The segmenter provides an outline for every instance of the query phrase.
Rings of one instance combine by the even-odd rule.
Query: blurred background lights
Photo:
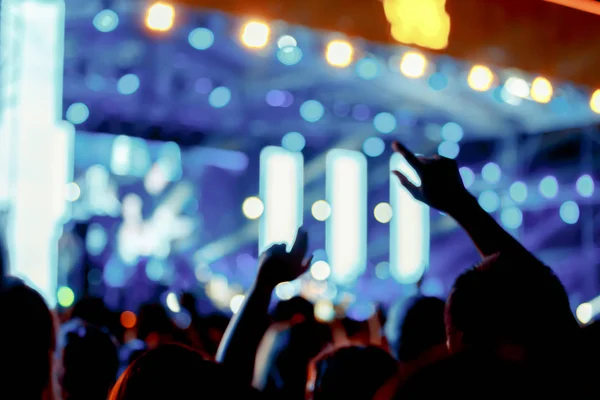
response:
[[[175,11],[172,5],[161,3],[156,3],[148,8],[146,15],[146,25],[150,30],[164,32],[169,30],[173,27],[175,16]]]
[[[579,177],[576,183],[576,189],[579,194],[583,197],[590,198],[593,194],[595,189],[594,184],[593,178],[589,175],[586,174]]]
[[[595,90],[591,97],[590,102],[590,107],[593,112],[600,114],[600,89],[596,89],[598,90]]]
[[[440,91],[444,89],[448,86],[448,79],[444,74],[440,72],[436,72],[430,76],[428,81],[431,88],[432,89],[436,91]]]
[[[384,279],[388,279],[390,276],[390,266],[389,262],[385,261],[384,261],[377,264],[375,269],[375,273],[378,278],[384,280]]]
[[[515,207],[510,207],[502,210],[500,218],[502,223],[506,228],[511,229],[516,229],[521,226],[523,220],[523,216],[522,212],[519,208]]]
[[[311,211],[313,216],[316,220],[320,221],[324,221],[328,219],[331,213],[331,208],[327,201],[323,200],[319,200],[312,204]]]
[[[458,124],[454,122],[448,122],[442,126],[441,131],[442,138],[447,141],[458,142],[463,138],[464,134],[462,127]]]
[[[494,184],[499,182],[501,178],[501,168],[495,163],[491,162],[486,164],[485,164],[482,170],[481,174],[483,179],[490,184]]]
[[[192,47],[198,50],[205,50],[211,47],[214,42],[214,35],[212,31],[204,27],[200,27],[195,29],[191,31],[188,37],[188,41]]]
[[[146,265],[145,271],[148,278],[152,281],[159,282],[164,276],[165,272],[165,268],[163,263],[160,260],[150,259]]]
[[[169,292],[166,297],[166,304],[169,310],[175,313],[180,313],[181,309],[177,295],[173,292]]]
[[[299,152],[303,150],[306,144],[306,141],[303,135],[298,132],[290,132],[283,136],[282,141],[282,147],[290,151]]]
[[[270,90],[267,94],[265,99],[266,99],[267,104],[274,107],[279,107],[283,105],[285,101],[285,97],[284,93],[280,90]]]
[[[486,190],[479,194],[478,201],[480,205],[486,212],[491,213],[497,211],[500,205],[500,199],[497,193],[491,190]]]
[[[121,325],[126,329],[130,329],[134,328],[137,323],[137,318],[135,314],[131,311],[125,311],[121,313],[120,318]]]
[[[283,35],[278,39],[277,44],[278,48],[282,51],[287,53],[291,52],[297,47],[297,43],[296,39],[292,36],[288,35]]]
[[[459,170],[464,186],[467,188],[471,187],[475,181],[475,175],[473,171],[470,168],[466,167],[461,167]]]
[[[300,114],[302,118],[308,122],[317,122],[323,117],[324,113],[324,109],[323,105],[319,102],[315,100],[309,100],[305,102],[300,106]]]
[[[264,206],[262,201],[257,197],[253,196],[249,197],[243,202],[242,207],[243,214],[249,219],[257,219],[263,214],[264,210]]]
[[[363,144],[363,151],[367,156],[372,157],[377,157],[381,155],[385,150],[385,142],[381,138],[377,137],[370,137],[365,140]]]
[[[592,319],[594,315],[594,312],[592,304],[588,303],[582,303],[577,307],[576,312],[577,319],[582,323],[585,324],[589,323]]]
[[[242,294],[237,294],[233,296],[232,297],[229,304],[229,305],[231,312],[234,314],[238,313],[246,297]]]
[[[539,187],[539,191],[542,196],[549,199],[556,197],[558,193],[559,188],[558,187],[558,183],[557,179],[553,176],[545,176],[540,182]]]
[[[268,42],[270,34],[270,29],[268,25],[262,22],[254,21],[250,21],[244,25],[242,29],[241,40],[244,45],[250,48],[262,48],[266,46]]]
[[[382,202],[382,203],[377,204],[375,208],[374,209],[374,216],[377,221],[381,223],[389,223],[392,218],[393,213],[392,208],[389,203]]]
[[[291,282],[282,282],[276,286],[275,291],[276,296],[281,300],[288,300],[295,296],[296,294],[296,290],[294,286]]]
[[[280,62],[285,65],[290,66],[295,65],[302,60],[303,53],[299,47],[294,47],[289,51],[281,49],[277,51],[277,57]]]
[[[81,192],[79,185],[75,182],[71,182],[66,185],[66,194],[65,196],[67,201],[71,202],[75,202],[76,201],[80,198]]]
[[[105,33],[110,32],[117,28],[119,21],[118,15],[113,11],[109,9],[104,9],[97,14],[94,18],[93,23],[96,29],[101,32]]]
[[[532,99],[540,103],[547,103],[551,100],[553,93],[553,88],[550,82],[545,78],[541,77],[537,77],[533,82],[531,88],[530,94]]]
[[[84,123],[88,118],[90,113],[88,107],[84,103],[79,102],[71,104],[66,112],[66,119],[73,124],[76,125]]]
[[[121,77],[117,83],[117,89],[120,94],[125,95],[130,95],[134,93],[138,90],[140,85],[140,81],[137,75],[133,74],[127,74]]]
[[[565,201],[561,206],[559,212],[561,218],[565,223],[570,224],[574,224],[578,222],[580,216],[580,212],[579,207],[577,203],[573,201]]]
[[[215,108],[222,108],[226,106],[230,102],[231,98],[231,92],[229,88],[221,86],[214,89],[209,95],[208,101],[211,106]]]
[[[515,182],[510,186],[509,191],[510,196],[515,202],[519,203],[523,203],[527,199],[528,191],[527,185],[523,182],[522,181],[518,181],[516,182]]]
[[[311,276],[316,280],[321,281],[326,280],[330,275],[331,269],[328,263],[322,260],[313,263],[310,269]]]
[[[479,91],[486,91],[490,89],[494,81],[494,75],[492,71],[487,67],[482,65],[476,65],[472,67],[472,68],[468,76],[468,83],[470,87],[474,90]]]
[[[412,78],[417,78],[422,77],[425,73],[427,65],[427,59],[422,54],[415,52],[408,52],[403,55],[400,65],[400,69],[403,74],[407,77]]]
[[[393,132],[396,128],[396,123],[397,125],[396,118],[391,113],[383,112],[376,115],[373,121],[374,126],[377,131],[381,133],[387,134]]]
[[[335,67],[342,68],[346,67],[352,63],[354,54],[354,49],[352,45],[347,41],[343,40],[333,40],[327,44],[326,51],[326,59],[329,64]]]
[[[74,293],[72,289],[66,286],[63,286],[58,289],[57,294],[57,300],[60,306],[65,307],[69,307],[74,303],[75,297]]]
[[[376,60],[371,58],[364,58],[357,62],[356,67],[356,71],[358,76],[365,80],[369,80],[373,79],[377,77],[379,72],[379,68],[378,64]]]
[[[516,77],[511,77],[504,83],[504,89],[510,94],[519,98],[527,98],[530,94],[530,87],[528,83],[524,79]]]
[[[321,299],[316,302],[314,306],[314,314],[316,319],[321,322],[330,322],[334,320],[335,314],[335,310],[333,304],[330,300]]]
[[[452,159],[456,158],[459,154],[460,150],[460,148],[459,144],[453,141],[450,141],[446,140],[441,143],[438,147],[438,154],[441,156]]]

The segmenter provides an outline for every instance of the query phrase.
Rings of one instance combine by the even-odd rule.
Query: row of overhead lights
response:
[[[519,98],[528,98],[540,103],[548,103],[553,98],[554,90],[551,81],[538,75],[530,84],[521,78],[513,77],[508,79],[505,83],[505,87],[510,94]],[[168,3],[158,2],[147,8],[145,22],[148,29],[158,32],[166,32],[173,28],[175,20],[175,8]],[[270,43],[271,35],[271,28],[267,23],[260,21],[249,21],[243,25],[240,31],[240,42],[249,49],[260,49],[265,47]],[[355,49],[351,42],[343,39],[333,39],[325,46],[325,59],[332,66],[338,68],[346,68],[355,61],[356,55]],[[406,77],[415,79],[423,77],[426,73],[428,68],[428,59],[418,51],[408,51],[401,57],[399,69]],[[474,65],[468,75],[467,82],[473,90],[483,92],[490,90],[497,81],[497,77],[489,67],[482,65]],[[119,20],[115,13],[109,10],[104,10],[99,13],[94,22],[99,30],[106,31],[114,29]],[[292,36],[284,35],[277,40],[279,48],[289,55],[298,50],[296,41]],[[600,114],[600,88],[591,95],[589,104],[592,111]],[[202,37],[212,43],[214,36],[209,30],[203,28]],[[207,45],[199,45],[201,49]]]

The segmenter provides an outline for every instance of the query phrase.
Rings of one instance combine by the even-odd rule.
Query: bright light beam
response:
[[[350,284],[362,274],[366,268],[367,238],[367,165],[365,156],[361,153],[353,151],[335,149],[328,152],[326,160],[326,188],[327,200],[331,207],[331,215],[327,221],[326,228],[326,247],[333,279],[337,284]]]
[[[297,229],[302,225],[303,215],[304,179],[303,173],[304,163],[302,154],[298,152],[291,152],[279,147],[270,146],[263,149],[260,156],[260,180],[259,189],[260,197],[264,204],[264,211],[260,219],[259,234],[259,253],[263,252],[275,243],[286,243],[289,247],[295,238]]]
[[[429,263],[430,228],[429,223],[429,207],[414,199],[406,189],[402,187],[394,176],[390,181],[390,202],[393,211],[390,223],[390,263],[392,276],[400,283],[405,284],[416,283],[422,276]],[[394,154],[390,161],[390,169],[402,171],[414,184],[420,184],[420,180],[417,174],[400,154]]]

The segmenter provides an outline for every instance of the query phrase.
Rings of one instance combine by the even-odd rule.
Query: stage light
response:
[[[491,190],[486,190],[479,194],[478,201],[480,205],[486,212],[491,213],[497,211],[500,205],[500,199],[497,193]]]
[[[579,207],[577,203],[573,201],[565,201],[561,206],[559,212],[561,218],[565,223],[570,224],[575,224],[578,222],[580,215],[580,211]]]
[[[397,122],[395,116],[387,112],[383,112],[376,115],[373,121],[374,126],[377,131],[381,133],[386,134],[390,133],[396,129]]]
[[[463,128],[458,124],[454,122],[445,123],[441,129],[441,135],[444,140],[458,143],[463,138],[464,134]]]
[[[334,40],[329,42],[326,48],[326,59],[328,63],[332,66],[340,68],[344,68],[351,64],[353,60],[354,50],[352,46],[348,41],[342,40]]]
[[[593,195],[595,188],[594,180],[591,176],[586,174],[579,177],[576,183],[576,189],[579,194],[583,197],[589,198]]]
[[[93,23],[96,29],[101,32],[105,33],[110,32],[117,28],[119,21],[118,15],[113,11],[109,9],[104,9],[97,14],[94,18]]]
[[[212,31],[203,27],[192,30],[188,36],[188,41],[192,47],[198,50],[205,50],[209,48],[213,45],[214,41],[214,35]]]
[[[375,207],[374,212],[374,216],[377,221],[384,224],[390,222],[391,218],[392,220],[393,212],[391,206],[387,203],[380,203]]]
[[[375,269],[375,273],[377,277],[378,278],[384,280],[389,278],[390,274],[390,266],[389,262],[384,261],[377,264]]]
[[[327,201],[323,200],[319,200],[312,204],[311,211],[314,218],[319,221],[326,221],[331,214],[331,209]]]
[[[530,92],[530,87],[528,83],[524,79],[515,77],[511,77],[504,83],[504,89],[510,94],[519,98],[525,98],[529,96]]]
[[[229,304],[230,310],[231,310],[233,314],[237,314],[241,307],[246,297],[242,294],[235,294],[231,299]]]
[[[295,65],[300,62],[303,56],[303,53],[299,47],[294,47],[291,51],[277,50],[277,56],[278,60],[283,64],[289,66]]]
[[[433,74],[432,74],[429,79],[429,85],[432,89],[436,91],[440,91],[444,89],[448,86],[448,79],[443,73],[437,72]]]
[[[456,158],[459,154],[460,150],[460,146],[456,142],[452,141],[443,141],[438,147],[438,154],[441,156],[452,159]]]
[[[297,152],[301,152],[304,148],[306,144],[306,141],[303,135],[297,132],[288,132],[282,139],[282,147],[289,151]]]
[[[308,122],[317,122],[323,117],[324,113],[324,109],[323,105],[319,102],[315,100],[309,100],[305,102],[300,106],[300,114],[302,118]]]
[[[548,176],[543,178],[540,182],[539,187],[539,191],[542,196],[546,198],[551,199],[555,197],[558,193],[559,188],[558,186],[558,182],[556,178],[552,176]]]
[[[430,230],[429,207],[413,198],[411,194],[394,179],[390,179],[390,203],[393,213],[390,223],[390,271],[395,280],[403,284],[412,284],[417,282],[422,276],[429,263]],[[391,171],[397,170],[401,172],[416,185],[421,185],[419,176],[400,154],[395,153],[391,158],[389,166]]]
[[[252,220],[260,218],[264,211],[264,206],[262,201],[258,197],[252,196],[245,199],[242,205],[242,209],[243,213],[247,218]]]
[[[283,105],[285,101],[285,96],[283,92],[279,90],[270,90],[265,97],[267,104],[273,107],[279,107]]]
[[[292,36],[288,35],[283,35],[278,39],[277,44],[278,48],[283,52],[288,53],[292,52],[297,47],[297,43],[296,39]]]
[[[151,30],[155,31],[164,32],[170,30],[173,26],[175,18],[175,9],[171,5],[164,3],[159,3],[154,4],[148,8],[146,15],[146,26]]]
[[[146,276],[152,281],[157,282],[161,280],[164,276],[165,272],[165,268],[163,262],[159,260],[155,259],[150,259],[147,263],[145,269]]]
[[[473,171],[470,168],[466,167],[461,167],[459,170],[464,186],[467,188],[471,187],[474,184],[475,180],[475,175]]]
[[[598,90],[595,90],[590,99],[590,107],[593,112],[600,114],[600,89],[596,89]]]
[[[169,310],[175,313],[177,313],[181,311],[181,309],[178,298],[174,292],[169,292],[166,297],[166,304]]]
[[[501,213],[500,218],[502,223],[506,228],[511,229],[516,229],[521,225],[523,220],[523,216],[522,212],[519,208],[515,207],[510,207],[505,209]]]
[[[79,199],[81,194],[81,190],[79,186],[76,182],[71,182],[67,184],[66,188],[66,192],[65,196],[67,201],[71,202],[75,202]]]
[[[330,276],[331,270],[330,266],[327,262],[320,260],[322,261],[316,261],[311,267],[310,272],[312,276],[315,280],[321,281],[325,280]]]
[[[483,179],[487,182],[491,184],[495,184],[499,182],[501,178],[502,173],[500,167],[495,163],[491,162],[486,164],[483,166],[481,174]]]
[[[335,310],[333,304],[330,300],[321,299],[316,302],[314,308],[314,315],[316,320],[325,323],[331,322],[335,317]]]
[[[510,186],[509,191],[510,196],[515,202],[520,203],[524,203],[528,195],[528,188],[527,186],[524,182],[518,181],[516,182],[515,182]]]
[[[283,282],[278,284],[275,288],[275,293],[276,295],[279,299],[284,301],[289,300],[295,296],[296,294],[296,289],[292,283],[290,282]]]
[[[356,71],[358,76],[365,80],[369,80],[373,79],[377,77],[379,73],[379,67],[378,63],[375,59],[369,58],[364,58],[357,62],[356,67]]]
[[[486,91],[490,89],[494,81],[494,75],[492,71],[487,67],[482,65],[474,65],[471,70],[468,77],[468,83],[471,88],[476,91]]]
[[[130,329],[134,328],[137,322],[137,318],[135,314],[133,312],[129,311],[125,311],[121,313],[120,318],[121,325],[126,329]]]
[[[57,296],[58,304],[63,307],[69,307],[74,303],[75,297],[73,290],[71,288],[64,286],[63,286],[58,289]]]
[[[222,108],[229,104],[231,97],[231,92],[229,88],[221,86],[212,90],[208,98],[209,103],[212,107],[217,108]]]
[[[269,39],[270,33],[270,29],[268,25],[262,22],[254,21],[250,21],[243,26],[241,36],[241,40],[243,44],[247,47],[252,48],[264,48],[267,44]]]
[[[79,103],[74,103],[67,109],[66,114],[66,119],[73,124],[76,125],[84,123],[88,118],[90,113],[88,107],[84,103],[78,102]]]
[[[577,307],[576,312],[577,319],[583,324],[586,324],[590,322],[594,316],[595,311],[594,310],[592,304],[588,303],[582,303]]]
[[[341,284],[348,284],[355,281],[362,274],[366,267],[367,235],[367,164],[365,156],[361,153],[348,150],[335,149],[328,152],[326,159],[326,184],[327,200],[331,207],[331,216],[327,219],[326,234],[326,247],[332,272],[332,277],[335,282]]]
[[[533,100],[540,103],[547,103],[551,100],[553,93],[553,88],[550,82],[545,78],[541,77],[537,77],[532,84],[530,93]]]
[[[400,67],[401,72],[407,77],[412,78],[417,78],[422,77],[425,73],[427,65],[427,59],[422,54],[415,52],[408,52],[403,55],[401,62]]]
[[[130,95],[136,92],[139,88],[140,84],[140,80],[138,76],[134,74],[127,74],[120,78],[117,84],[117,89],[120,94],[125,95]]]
[[[365,140],[363,144],[363,151],[367,156],[372,157],[377,157],[381,155],[385,150],[385,143],[381,138],[377,137],[370,137]]]

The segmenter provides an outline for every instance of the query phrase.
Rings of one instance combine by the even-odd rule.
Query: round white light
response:
[[[257,219],[261,216],[264,211],[264,205],[262,201],[257,197],[253,196],[248,198],[243,202],[242,206],[242,210],[245,216],[249,219]]]
[[[384,203],[380,203],[375,207],[374,211],[374,215],[376,220],[381,223],[387,223],[392,219],[393,213],[392,207],[388,203],[382,202]]]
[[[327,279],[330,275],[331,271],[331,269],[328,263],[324,261],[321,260],[314,263],[311,267],[310,272],[313,278],[316,280],[322,281]]]

